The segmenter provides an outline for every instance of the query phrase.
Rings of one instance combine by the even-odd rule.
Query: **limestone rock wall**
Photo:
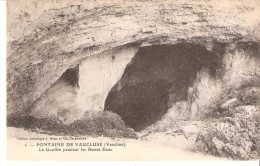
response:
[[[73,68],[71,68],[66,70],[58,80],[47,90],[42,94],[40,98],[35,101],[29,109],[25,111],[31,116],[38,118],[56,118],[60,120],[64,123],[67,124],[72,122],[82,116],[82,113],[75,109],[77,105],[76,104],[76,100],[77,92],[79,88],[78,83],[79,67],[77,66]]]
[[[101,54],[94,57],[89,57],[82,61],[79,66],[79,85],[80,87],[78,91],[77,98],[77,108],[83,112],[91,110],[93,111],[98,110],[104,110],[105,100],[109,92],[115,84],[119,81],[125,70],[125,68],[135,54],[138,48],[134,46],[123,46],[123,47],[115,49],[111,51],[105,52]]]
[[[27,110],[48,89],[55,83],[66,70],[78,64],[87,57],[92,57],[104,51],[129,43],[135,43],[140,46],[159,44],[175,44],[184,41],[202,44],[211,49],[211,44],[215,41],[226,43],[227,42],[258,42],[260,38],[259,35],[259,12],[260,4],[258,0],[238,0],[230,1],[222,0],[217,2],[213,0],[201,0],[197,1],[189,0],[166,1],[162,0],[154,1],[102,1],[98,2],[89,0],[84,0],[85,4],[78,1],[74,3],[66,1],[60,5],[46,5],[46,3],[56,3],[51,1],[27,2],[27,7],[22,5],[24,10],[21,11],[14,7],[14,10],[9,10],[8,26],[9,30],[9,35],[7,62],[7,77],[8,85],[7,89],[8,97],[8,113]],[[15,5],[11,2],[7,2],[15,6],[19,6],[20,2]]]

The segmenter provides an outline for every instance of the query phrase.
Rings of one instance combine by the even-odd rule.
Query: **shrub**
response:
[[[7,116],[7,127],[15,127],[22,128],[36,132],[44,133],[52,135],[75,135],[73,136],[79,135],[100,136],[117,137],[121,137],[136,138],[134,131],[128,128],[126,128],[124,123],[120,116],[114,113],[105,111],[87,111],[83,117],[75,121],[70,124],[63,124],[61,120],[54,116],[50,117],[39,118],[24,114],[16,114],[14,113]]]
[[[200,132],[197,137],[197,145],[201,146],[201,144],[204,144],[205,149],[195,149],[197,150],[210,152],[213,155],[224,157],[229,157],[233,159],[240,160],[256,159],[260,157],[260,120],[260,110],[254,106],[239,106],[232,110],[228,116],[224,116],[220,118],[215,120],[214,122],[210,121]]]
[[[259,74],[260,74],[259,65],[256,63],[259,61],[257,56],[253,55],[252,55],[246,51],[240,50],[233,51],[235,52],[225,54],[223,61],[224,67],[223,66],[224,72],[224,84],[226,84],[226,86],[235,88],[239,88],[243,86],[250,86],[259,84],[260,79]]]

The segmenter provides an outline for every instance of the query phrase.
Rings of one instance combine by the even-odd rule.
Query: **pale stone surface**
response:
[[[199,131],[200,130],[196,125],[192,124],[191,125],[183,126],[181,129],[182,133],[187,136],[191,134],[197,134]]]
[[[132,58],[135,54],[137,50],[137,47],[131,46],[124,46],[121,48],[115,49],[111,51],[101,54],[95,57],[89,57],[84,60],[80,63],[79,70],[79,83],[80,89],[78,90],[77,101],[77,105],[79,110],[83,111],[94,110],[104,110],[105,100],[109,92],[112,88],[120,79],[123,74],[126,65],[130,62]]]

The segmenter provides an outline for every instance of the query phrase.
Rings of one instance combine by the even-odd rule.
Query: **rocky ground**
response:
[[[168,141],[167,143],[176,141],[180,143],[175,145],[176,147],[187,150],[194,151],[199,151],[206,154],[210,154],[216,156],[228,158],[236,160],[240,160],[259,159],[260,157],[260,92],[260,87],[247,87],[240,90],[232,90],[226,98],[222,99],[223,101],[218,110],[212,117],[199,121],[179,121],[166,128],[163,130],[157,126],[153,126],[152,128],[142,131],[143,135],[139,139],[150,141],[153,140],[160,142],[162,137],[166,137]]]
[[[107,160],[165,160],[226,160],[225,158],[215,157],[210,154],[202,153],[198,151],[193,152],[189,150],[189,146],[191,146],[195,140],[193,139],[187,139],[181,134],[175,136],[169,135],[170,134],[165,132],[159,133],[152,133],[142,137],[141,135],[144,133],[137,133],[140,137],[137,139],[122,138],[100,137],[92,137],[86,136],[88,140],[83,142],[100,142],[104,143],[108,142],[113,143],[125,143],[127,147],[119,148],[113,148],[113,151],[108,153],[108,152],[103,153],[99,152],[71,152],[59,153],[50,152],[52,153],[40,152],[38,151],[38,147],[33,146],[25,147],[24,143],[28,143],[28,141],[21,141],[17,139],[22,137],[33,138],[45,138],[51,135],[41,134],[19,128],[8,127],[8,143],[7,145],[8,149],[7,154],[9,159],[16,160]],[[30,141],[29,143],[33,144],[40,141]],[[59,136],[51,136],[53,138],[59,138]],[[56,142],[54,141],[48,141],[51,142]]]
[[[203,150],[202,146],[205,148],[204,151],[207,151],[214,155],[221,156],[229,157],[236,160],[241,159],[245,160],[250,159],[255,159],[260,158],[260,92],[260,87],[250,87],[237,91],[232,91],[229,97],[231,98],[221,105],[219,112],[219,118],[213,119],[212,118],[211,122],[204,126],[197,136],[198,145],[198,149]]]
[[[132,143],[137,146],[149,146],[152,150],[155,145],[160,147],[161,150],[168,149],[175,151],[174,149],[181,150],[182,154],[191,153],[199,156],[200,159],[207,159],[207,157],[212,156],[237,160],[243,160],[260,159],[260,88],[254,86],[237,90],[233,90],[228,93],[227,97],[222,99],[223,101],[216,112],[206,119],[200,120],[192,120],[186,121],[182,120],[176,121],[166,127],[155,125],[149,127],[139,132],[134,132],[133,130],[125,128],[123,122],[120,129],[111,129],[107,126],[104,131],[98,130],[102,133],[90,136],[95,139],[121,140]],[[93,121],[77,121],[79,122],[72,126],[74,127],[72,131],[78,135],[85,136],[84,133],[88,135],[89,123],[98,124],[102,121],[96,119]],[[24,129],[10,128],[8,130],[9,137],[14,138],[18,136],[21,133],[27,132],[26,136],[31,135],[44,135],[49,133],[37,130],[31,130],[29,126],[24,132]],[[121,119],[113,121],[101,122],[106,126],[109,124],[113,126],[113,123],[120,122]],[[106,134],[107,129],[109,129],[109,134]],[[99,137],[103,134],[105,133],[104,137]],[[85,124],[82,127],[81,123]],[[111,133],[112,130],[116,133]],[[178,156],[173,158],[178,159]],[[119,135],[122,138],[118,138]],[[102,117],[95,115],[100,118]]]

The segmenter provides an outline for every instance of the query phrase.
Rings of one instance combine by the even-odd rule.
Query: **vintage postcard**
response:
[[[7,160],[73,160],[90,161],[111,160],[115,161],[172,160],[256,160],[260,158],[260,0],[90,0],[7,0],[7,116]]]

